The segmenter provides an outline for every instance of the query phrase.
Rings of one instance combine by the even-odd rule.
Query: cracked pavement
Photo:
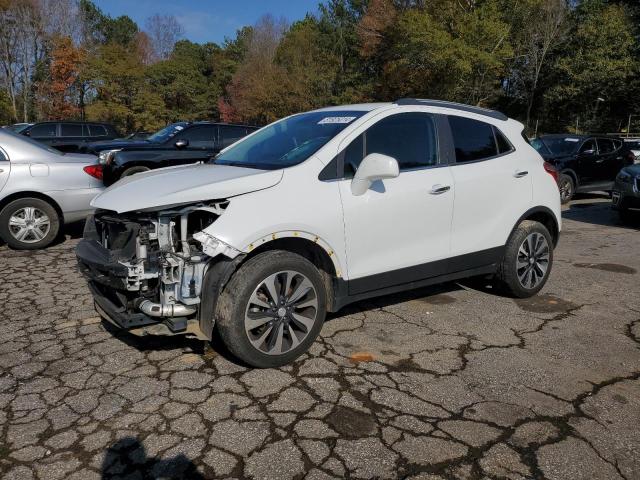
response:
[[[0,474],[3,479],[198,478],[315,479],[335,478],[506,479],[640,479],[640,225],[622,226],[604,198],[594,195],[575,201],[564,213],[564,228],[550,281],[538,297],[521,301],[497,296],[481,281],[454,283],[354,304],[330,318],[310,352],[287,368],[253,371],[231,361],[218,345],[180,338],[140,339],[111,331],[96,315],[89,292],[76,268],[73,237],[42,252],[17,252],[0,246]]]

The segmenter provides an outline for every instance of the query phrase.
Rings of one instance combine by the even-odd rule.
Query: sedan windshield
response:
[[[271,170],[289,167],[301,163],[316,152],[352,122],[366,113],[365,111],[320,111],[296,115],[270,125],[260,130],[251,136],[222,152],[213,160],[217,164],[238,166]]]
[[[570,155],[574,153],[578,148],[581,143],[579,138],[573,137],[542,137],[541,140],[550,152],[554,155]]]
[[[175,123],[167,126],[150,136],[146,139],[154,143],[162,143],[173,137],[187,126],[187,122],[181,122],[179,123]]]

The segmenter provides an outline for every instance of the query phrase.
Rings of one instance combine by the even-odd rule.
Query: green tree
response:
[[[570,35],[570,40],[555,63],[554,76],[555,85],[550,88],[546,96],[547,107],[548,111],[554,111],[555,128],[569,127],[577,116],[584,129],[597,130],[619,130],[630,113],[634,84],[632,80],[638,75],[637,58],[634,58],[634,52],[637,47],[633,33],[633,27],[623,5],[608,4],[604,0],[584,0],[574,13],[574,27]]]

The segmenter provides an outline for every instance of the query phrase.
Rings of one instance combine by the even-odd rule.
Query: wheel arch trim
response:
[[[517,220],[510,233],[508,238],[510,238],[513,233],[521,222],[528,219],[534,219],[543,215],[547,219],[552,221],[552,231],[549,232],[552,237],[554,247],[557,245],[560,233],[560,228],[558,219],[552,210],[545,206],[536,206],[529,209]]]
[[[29,198],[36,198],[46,202],[50,204],[54,209],[58,213],[61,224],[64,224],[64,214],[59,204],[51,197],[41,192],[33,191],[18,191],[10,194],[0,200],[0,212],[10,203],[16,200],[24,199]]]

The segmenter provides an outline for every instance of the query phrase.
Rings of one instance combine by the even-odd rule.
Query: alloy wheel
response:
[[[566,178],[561,181],[561,182],[559,187],[561,199],[563,202],[567,201],[571,199],[573,193],[573,189],[572,184],[570,179]]]
[[[526,237],[519,248],[516,263],[516,269],[518,278],[521,285],[527,289],[532,289],[538,286],[544,279],[549,267],[550,250],[549,245],[545,236],[536,232],[532,232]]]
[[[304,275],[295,271],[288,270],[275,273],[260,282],[250,297],[245,313],[245,331],[250,342],[261,353],[271,355],[282,355],[294,349],[308,336],[316,321],[318,313],[318,295],[311,281]]]
[[[12,236],[17,240],[24,243],[35,243],[44,239],[50,231],[51,225],[51,221],[48,215],[41,210],[35,207],[24,207],[14,212],[9,219],[9,230]]]

